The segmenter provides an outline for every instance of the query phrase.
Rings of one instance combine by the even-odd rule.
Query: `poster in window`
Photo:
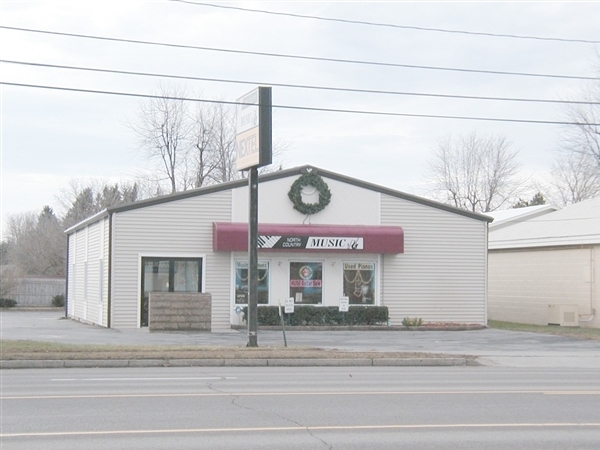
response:
[[[298,298],[296,294],[301,293],[302,297],[301,303],[306,304],[322,304],[322,263],[318,262],[290,262],[290,297]]]
[[[350,304],[374,304],[375,296],[375,263],[363,263],[354,262],[343,264],[343,294],[349,298]]]
[[[235,300],[236,304],[248,304],[248,261],[236,261],[235,265],[236,269],[235,280]],[[257,289],[258,293],[258,304],[269,304],[269,262],[258,262],[258,285]]]

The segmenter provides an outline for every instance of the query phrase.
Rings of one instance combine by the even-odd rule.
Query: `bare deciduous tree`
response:
[[[198,103],[196,107],[195,114],[192,118],[193,149],[190,155],[193,161],[193,166],[195,170],[195,180],[194,187],[234,180],[240,177],[235,168],[235,141],[236,135],[235,112],[233,107],[220,103],[205,105]]]
[[[563,139],[563,147],[571,150],[572,152],[586,155],[591,158],[587,160],[594,163],[598,171],[600,171],[600,81],[596,81],[585,89],[583,98],[590,103],[584,105],[580,104],[568,107],[567,112],[569,118],[579,125],[573,125],[568,128]]]
[[[0,267],[0,298],[11,298],[12,294],[15,294],[19,287],[21,279],[24,275],[21,269],[16,266],[12,264],[2,264]]]
[[[137,134],[140,147],[155,164],[150,173],[139,176],[142,192],[151,196],[162,194],[166,191],[161,181],[168,180],[170,193],[243,178],[244,174],[237,171],[235,165],[236,115],[234,106],[217,102],[208,104],[200,102],[189,105],[181,99],[185,97],[185,91],[181,89],[162,87],[160,93],[161,98],[151,100],[141,105],[137,113],[138,121],[129,127]],[[278,143],[273,150],[274,156],[280,157],[289,146]],[[262,168],[263,173],[273,168]]]
[[[519,167],[517,160],[518,152],[510,149],[511,145],[505,137],[480,137],[475,132],[452,141],[451,137],[439,142],[429,162],[429,174],[432,181],[434,197],[441,201],[460,208],[475,212],[489,212],[510,204],[514,203],[522,189],[523,183],[518,177]]]
[[[64,236],[62,224],[50,207],[46,206],[38,216],[33,213],[23,213],[15,215],[9,217],[7,225],[7,239],[8,243],[7,262],[17,267],[27,274],[32,275],[64,275],[64,268],[66,253],[66,237]]]
[[[160,87],[159,97],[151,99],[141,104],[137,113],[138,121],[129,125],[138,137],[140,148],[145,151],[149,159],[158,164],[162,178],[168,180],[171,192],[187,189],[189,183],[186,164],[191,132],[188,116],[188,104],[182,98],[186,97],[183,89]]]
[[[552,168],[550,182],[550,197],[553,202],[562,206],[595,197],[600,195],[600,82],[596,81],[584,88],[583,97],[588,103],[568,106],[566,113],[570,120],[577,123],[566,128],[562,137],[559,150]]]
[[[600,171],[593,156],[589,153],[577,152],[562,150],[557,156],[553,164],[550,174],[547,191],[550,202],[558,206],[564,206],[600,196]]]

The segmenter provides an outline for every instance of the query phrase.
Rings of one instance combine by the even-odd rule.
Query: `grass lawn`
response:
[[[126,346],[104,345],[84,345],[43,342],[26,340],[14,341],[3,340],[0,345],[0,360],[70,360],[93,359],[223,359],[310,358],[421,358],[441,357],[445,355],[423,353],[395,352],[353,352],[312,348],[260,347],[256,348],[236,347],[171,346]]]
[[[593,328],[571,327],[566,327],[550,325],[546,326],[497,321],[493,320],[489,320],[488,325],[490,328],[513,331],[521,331],[542,333],[587,339],[600,340],[600,329]]]

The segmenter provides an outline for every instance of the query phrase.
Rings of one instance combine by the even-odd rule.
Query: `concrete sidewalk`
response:
[[[351,351],[398,352],[416,352],[448,355],[439,364],[467,365],[464,355],[474,358],[479,364],[512,367],[567,367],[600,368],[600,341],[585,340],[545,334],[485,329],[466,331],[303,331],[287,330],[288,347],[305,347]],[[184,345],[216,347],[244,347],[248,341],[246,332],[233,330],[225,333],[206,333],[184,334],[149,333],[147,328],[124,330],[107,329],[64,319],[62,311],[39,311],[1,310],[0,315],[1,339],[6,340],[28,340],[82,344],[151,345]],[[259,330],[258,346],[283,346],[283,337],[281,331]],[[277,361],[253,360],[252,365],[277,365]],[[373,361],[359,361],[350,362],[344,364],[375,365]],[[412,365],[429,364],[434,361],[421,361],[413,360]],[[164,366],[164,359],[152,363]],[[139,362],[125,362],[119,364],[143,364]],[[308,365],[318,364],[313,361],[304,361]],[[62,362],[62,367],[75,362]],[[403,363],[387,361],[390,364],[399,365]],[[337,365],[343,364],[338,361],[330,364]],[[300,361],[287,363],[298,365]],[[168,365],[180,364],[169,361]],[[235,364],[230,361],[222,364]]]

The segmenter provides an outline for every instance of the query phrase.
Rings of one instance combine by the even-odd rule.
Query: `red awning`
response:
[[[404,252],[403,228],[396,226],[352,226],[330,225],[258,224],[258,249],[262,251],[294,251],[317,252],[358,253],[369,253],[392,254]],[[248,223],[235,223],[222,222],[213,224],[213,251],[248,251]]]

